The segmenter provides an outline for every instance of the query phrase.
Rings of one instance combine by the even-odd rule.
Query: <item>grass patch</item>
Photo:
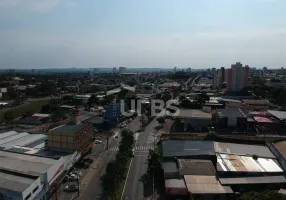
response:
[[[29,102],[18,107],[5,109],[0,110],[0,122],[3,122],[4,120],[5,113],[11,113],[11,116],[13,116],[13,118],[16,118],[21,116],[28,112],[35,113],[40,111],[42,106],[48,104],[50,100],[41,100],[37,101]]]

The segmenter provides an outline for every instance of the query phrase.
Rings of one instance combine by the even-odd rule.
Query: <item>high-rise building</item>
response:
[[[113,69],[113,72],[114,74],[117,73],[117,70],[115,66]]]
[[[212,68],[212,85],[213,89],[217,89],[221,87],[221,85],[224,81],[225,73],[225,69],[222,67],[221,69],[217,69],[217,70],[214,68]]]
[[[249,67],[247,64],[244,68],[243,66],[240,62],[236,62],[238,63],[231,65],[231,69],[228,69],[228,74],[227,89],[231,91],[239,91],[244,88],[248,86],[249,72]]]
[[[174,73],[177,72],[177,67],[174,67]]]
[[[127,69],[126,67],[119,67],[119,73],[121,74],[122,73],[126,73]]]
[[[221,70],[220,74],[221,72],[221,78],[220,83],[223,84],[221,83],[225,82],[225,68],[223,67],[222,66],[220,70]]]

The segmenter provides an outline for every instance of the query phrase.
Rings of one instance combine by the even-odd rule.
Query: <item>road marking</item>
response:
[[[81,180],[80,184],[81,186],[84,181],[85,181],[88,176],[88,175],[95,165],[98,165],[96,164],[100,161],[98,160],[102,160],[100,159],[101,155],[106,151],[102,151],[95,162],[93,164],[88,171],[83,179]],[[77,193],[75,193],[71,198],[70,200],[73,200],[75,196]],[[80,197],[79,195],[78,197]]]
[[[130,170],[133,159],[133,157],[132,157],[130,162],[127,174],[123,189],[123,191],[121,195],[121,199],[120,197],[121,200],[123,199],[123,196],[127,182]],[[137,140],[134,145],[135,147],[137,143]]]

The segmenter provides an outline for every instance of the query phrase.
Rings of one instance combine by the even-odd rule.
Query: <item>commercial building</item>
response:
[[[269,106],[269,102],[265,99],[243,99],[242,101],[246,106],[247,104],[248,110],[258,110],[262,111],[267,110]]]
[[[46,145],[47,136],[43,134],[35,134],[21,133],[14,131],[8,131],[10,132],[0,133],[0,156],[1,160],[0,165],[0,199],[26,200],[41,199],[45,197],[46,193],[54,187],[54,183],[57,182],[61,175],[66,171],[68,171],[79,158],[79,154],[75,151],[68,152],[56,151],[46,148],[45,143]]]
[[[207,127],[212,125],[212,118],[211,114],[209,110],[205,110],[187,109],[180,109],[178,113],[173,117],[176,119],[180,119],[183,124],[184,124],[184,128],[187,129],[188,126],[195,127],[199,126],[200,127]]]
[[[48,142],[47,146],[52,149],[56,150],[67,151],[77,151],[83,155],[87,153],[92,147],[93,141],[93,129],[91,124],[87,123],[69,123],[71,124],[67,124],[57,127],[48,131]]]
[[[231,69],[228,69],[228,76],[227,85],[227,89],[231,91],[239,91],[244,88],[248,86],[249,82],[249,67],[246,65],[244,68],[240,62],[236,62],[238,63],[231,65]]]
[[[246,129],[247,121],[247,117],[244,112],[240,109],[234,108],[227,108],[225,109],[217,109],[215,113],[216,125],[216,126],[218,130],[231,129],[235,129],[244,130]]]
[[[231,143],[207,141],[183,140],[166,140],[161,142],[162,146],[163,167],[165,180],[166,194],[173,196],[184,196],[190,199],[202,198],[205,199],[235,199],[235,193],[239,193],[249,191],[257,191],[271,189],[276,190],[286,186],[286,181],[283,170],[275,156],[266,145],[262,144],[253,145],[237,143]]]
[[[18,120],[19,125],[20,124],[31,125],[40,125],[48,121],[49,120],[51,115],[50,114],[36,113],[33,115],[24,117]]]

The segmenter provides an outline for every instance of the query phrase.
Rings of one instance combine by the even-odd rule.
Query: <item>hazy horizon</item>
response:
[[[286,1],[282,0],[193,0],[183,0],[179,1],[167,0],[139,0],[135,1],[129,0],[46,0],[0,0],[0,69],[22,69],[75,68],[109,68],[123,66],[130,68],[162,68],[169,69],[176,67],[181,69],[190,67],[194,69],[228,67],[236,62],[258,68],[266,67],[274,69],[285,67],[286,39]]]

